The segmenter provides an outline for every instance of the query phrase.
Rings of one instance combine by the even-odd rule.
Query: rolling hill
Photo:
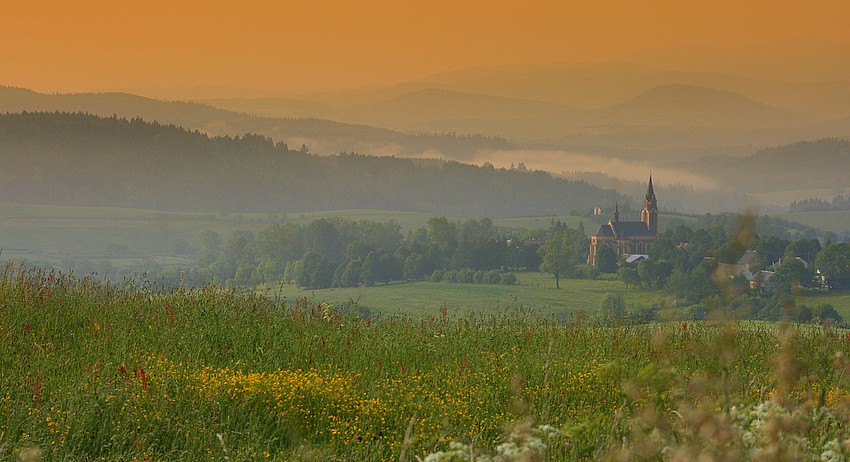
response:
[[[680,167],[694,171],[699,171],[713,178],[730,188],[748,192],[830,189],[836,189],[842,192],[850,182],[850,140],[835,138],[826,138],[813,141],[804,141],[761,150],[750,156],[741,158],[724,156],[711,157],[684,163]],[[796,201],[809,197],[796,197]]]
[[[781,82],[702,71],[671,70],[623,61],[609,63],[523,66],[473,69],[444,73],[384,88],[317,95],[302,95],[296,100],[280,100],[279,106],[269,99],[216,100],[218,106],[262,114],[293,114],[302,106],[307,114],[412,132],[473,132],[491,136],[508,137],[520,147],[579,151],[608,156],[625,156],[658,163],[713,154],[748,155],[760,149],[805,139],[846,136],[850,131],[850,82]]]
[[[254,133],[287,143],[296,148],[305,143],[314,153],[335,154],[343,151],[382,155],[416,156],[437,151],[444,153],[451,158],[464,158],[484,149],[510,149],[513,145],[506,140],[490,137],[429,134],[406,134],[382,128],[335,122],[314,118],[279,118],[261,117],[229,111],[202,104],[190,102],[163,101],[122,93],[43,94],[20,88],[0,87],[0,112],[44,111],[81,112],[107,117],[114,115],[126,118],[140,117],[146,120],[178,125],[193,130],[199,130],[212,136]]]
[[[685,85],[667,85],[653,88],[631,99],[592,112],[589,119],[600,125],[622,125],[687,126],[712,128],[716,127],[741,129],[783,127],[800,124],[803,120],[790,112],[771,107],[736,93],[704,87]]]
[[[358,155],[318,156],[288,149],[286,145],[258,135],[214,137],[173,126],[146,122],[141,119],[103,118],[91,115],[60,113],[0,114],[0,195],[3,201],[39,204],[130,207],[170,211],[291,212],[345,209],[377,209],[434,213],[456,216],[491,216],[565,215],[574,210],[589,210],[597,202],[627,201],[624,196],[583,183],[554,178],[548,173],[478,167],[459,163]]]
[[[365,123],[409,131],[429,130],[470,132],[493,134],[497,133],[511,138],[524,135],[519,131],[524,127],[543,124],[562,124],[575,121],[583,111],[572,107],[535,101],[437,89],[424,89],[398,97],[367,103],[363,103],[341,111],[345,120],[355,120]]]

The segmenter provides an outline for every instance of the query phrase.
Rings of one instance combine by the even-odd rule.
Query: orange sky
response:
[[[846,43],[850,38],[850,8],[845,0],[790,1],[704,0],[471,1],[461,0],[382,0],[182,1],[178,0],[124,1],[118,0],[12,1],[0,5],[0,85],[20,86],[43,91],[83,91],[145,86],[226,85],[289,92],[393,83],[441,71],[486,65],[605,60],[646,49],[678,45],[705,44],[725,47],[761,43],[787,37],[807,36]]]

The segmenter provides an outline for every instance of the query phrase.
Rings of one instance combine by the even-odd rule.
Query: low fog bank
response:
[[[518,168],[521,163],[527,169],[548,171],[558,176],[617,191],[633,198],[635,206],[639,206],[645,192],[647,180],[651,172],[654,179],[654,186],[659,199],[659,205],[663,211],[693,214],[732,212],[741,213],[750,205],[748,198],[742,193],[726,189],[709,177],[680,169],[659,167],[646,161],[612,158],[589,154],[552,150],[510,150],[480,152],[474,162],[479,165],[489,163],[498,168]]]
[[[648,160],[636,160],[557,150],[479,150],[466,156],[458,156],[446,151],[434,149],[410,150],[396,143],[373,142],[349,145],[349,151],[379,156],[392,156],[404,158],[437,159],[441,161],[455,161],[482,166],[488,163],[497,168],[522,168],[549,172],[554,176],[584,182],[591,185],[613,190],[631,197],[637,207],[641,203],[649,174],[653,175],[656,190],[663,198],[661,205],[663,211],[693,214],[731,212],[742,213],[753,200],[742,193],[728,189],[710,177],[679,168],[660,167]],[[320,140],[302,137],[291,137],[285,140],[291,148],[297,149],[304,144],[312,154],[334,155],[344,150],[340,144],[332,140]],[[772,210],[777,207],[766,207]]]
[[[707,190],[717,189],[719,185],[710,178],[682,170],[653,165],[646,161],[604,157],[596,155],[563,151],[533,150],[511,150],[501,151],[480,152],[474,161],[480,165],[488,162],[498,168],[507,168],[523,163],[528,169],[555,172],[603,172],[613,177],[629,181],[645,182],[650,173],[659,178],[665,178],[667,183],[691,186],[696,189]]]

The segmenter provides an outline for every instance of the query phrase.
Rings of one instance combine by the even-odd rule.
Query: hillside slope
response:
[[[754,128],[782,127],[801,123],[801,119],[788,112],[758,102],[739,94],[710,88],[687,85],[666,85],[653,88],[625,101],[593,112],[591,118],[598,123],[617,125],[689,126],[735,128],[741,129]]]
[[[166,124],[174,124],[193,130],[199,130],[212,136],[254,133],[287,143],[298,149],[304,143],[314,152],[322,154],[335,154],[343,151],[382,155],[416,156],[435,151],[444,153],[451,158],[466,158],[481,150],[512,148],[512,144],[505,139],[477,136],[454,136],[430,134],[411,135],[391,130],[355,124],[342,123],[314,118],[282,118],[260,117],[225,110],[199,103],[164,101],[123,93],[43,94],[20,88],[0,87],[0,112],[83,112],[106,117],[115,116],[129,118],[137,117]]]
[[[510,137],[521,135],[517,128],[537,124],[554,124],[575,123],[577,117],[585,111],[566,106],[544,102],[430,88],[375,102],[360,104],[340,112],[345,120],[355,120],[373,125],[389,127],[402,130],[415,131],[426,129],[434,130],[485,133],[498,133]]]
[[[732,188],[744,191],[773,191],[800,190],[822,188],[843,190],[850,181],[850,140],[835,138],[826,138],[813,141],[804,141],[761,150],[750,156],[741,158],[721,156],[681,164],[683,168],[701,172]]]
[[[624,197],[580,182],[557,179],[546,173],[486,168],[452,162],[430,161],[357,155],[318,156],[290,150],[284,145],[257,135],[211,138],[204,134],[136,119],[102,118],[90,115],[59,113],[0,114],[0,161],[5,166],[0,173],[0,196],[6,201],[68,205],[112,206],[187,211],[254,211],[269,212],[314,211],[336,209],[378,209],[427,212],[459,216],[515,216],[565,214],[574,209],[590,209],[595,202],[611,203]]]

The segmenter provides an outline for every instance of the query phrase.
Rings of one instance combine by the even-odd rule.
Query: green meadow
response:
[[[540,316],[554,316],[564,318],[596,314],[601,310],[601,302],[609,295],[622,295],[628,312],[654,306],[660,308],[662,318],[668,313],[675,313],[674,308],[684,308],[673,296],[663,291],[639,287],[626,287],[620,280],[608,275],[598,280],[561,279],[561,288],[556,290],[553,276],[545,273],[528,272],[517,274],[518,285],[471,284],[423,281],[419,282],[396,282],[351,288],[333,288],[317,290],[302,289],[290,284],[283,284],[262,287],[257,291],[272,297],[292,299],[306,297],[339,305],[356,304],[372,313],[434,316],[439,314],[444,306],[449,313],[457,315],[484,314],[508,307],[521,306]],[[832,305],[844,319],[850,319],[850,292],[809,290],[795,296],[795,303],[812,307],[827,304]]]
[[[479,315],[446,313],[379,316],[366,320],[316,299],[283,300],[211,286],[195,290],[176,288],[159,291],[144,281],[114,285],[9,265],[0,270],[0,460],[305,460],[326,461],[743,460],[844,460],[849,456],[850,350],[846,331],[819,327],[724,321],[630,325],[611,318],[586,318],[581,322],[565,322],[532,313],[518,301]]]
[[[754,193],[747,194],[749,198],[753,199],[758,203],[770,206],[783,207],[787,207],[792,201],[799,201],[812,198],[830,201],[836,194],[835,189],[825,188],[821,189],[812,189],[798,190],[778,191]]]
[[[801,212],[790,212],[779,215],[785,219],[798,222],[805,225],[821,229],[825,231],[830,231],[840,235],[847,233],[850,229],[850,211],[844,210],[839,211],[823,211]]]
[[[419,282],[396,282],[365,287],[308,290],[285,284],[265,287],[263,291],[273,296],[281,294],[289,299],[307,297],[340,305],[352,301],[376,313],[420,315],[437,315],[444,305],[449,313],[459,315],[490,312],[519,304],[540,315],[576,316],[580,313],[591,314],[599,310],[601,301],[609,294],[623,294],[627,307],[650,306],[654,304],[662,306],[673,302],[662,292],[641,288],[627,288],[621,281],[613,279],[587,280],[561,279],[560,289],[556,289],[554,277],[543,272],[518,273],[518,285],[471,284],[423,281]]]
[[[117,267],[146,258],[164,265],[190,264],[191,260],[184,258],[188,248],[200,246],[200,234],[208,230],[217,232],[225,240],[235,231],[250,231],[256,234],[275,223],[288,222],[304,225],[321,218],[337,217],[342,219],[384,222],[395,220],[402,228],[402,232],[423,227],[433,214],[376,210],[349,210],[314,212],[246,213],[232,213],[225,211],[214,213],[165,212],[139,209],[98,207],[49,206],[0,203],[0,258],[20,257],[34,263],[57,264],[66,259],[111,260]],[[524,228],[548,227],[554,218],[575,227],[582,220],[588,229],[592,228],[588,219],[568,216],[522,217],[493,219],[497,226]]]

